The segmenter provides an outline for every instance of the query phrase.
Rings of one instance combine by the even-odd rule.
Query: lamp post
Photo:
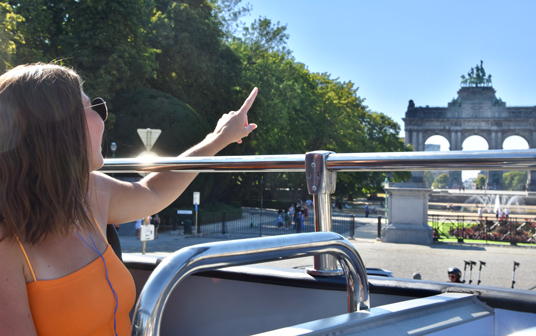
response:
[[[389,187],[389,181],[387,177],[386,176],[384,182],[385,200],[385,223],[387,226],[388,222],[388,191],[385,189]]]
[[[261,177],[261,182],[260,180],[261,190],[261,211],[260,215],[259,228],[260,230],[259,235],[262,236],[262,224],[263,206],[263,200],[264,184],[264,180],[262,175]]]
[[[112,142],[110,146],[112,153],[112,158],[115,158],[115,151],[117,150],[117,146],[116,142]]]
[[[112,158],[115,158],[115,153],[117,149],[117,145],[116,142],[112,142],[110,146],[110,148],[112,152]],[[112,172],[112,176],[115,176],[114,172],[113,174]]]
[[[261,178],[261,182],[260,180],[261,188],[261,214],[263,210],[263,196],[264,184],[264,180],[262,175]]]

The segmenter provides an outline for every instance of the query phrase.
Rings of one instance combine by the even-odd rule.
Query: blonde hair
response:
[[[28,243],[35,244],[52,234],[66,234],[74,223],[79,223],[81,228],[93,230],[95,226],[90,222],[88,204],[88,187],[90,171],[87,146],[88,138],[87,126],[81,94],[81,79],[73,70],[57,65],[39,63],[19,66],[0,76],[0,221],[4,228],[5,235],[0,239],[12,238],[16,235]]]

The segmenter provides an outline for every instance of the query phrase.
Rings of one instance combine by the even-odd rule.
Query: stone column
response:
[[[527,191],[532,192],[536,192],[536,170],[531,170],[533,171],[528,171],[528,177],[526,187]],[[532,140],[530,144],[529,143],[529,148],[536,148],[536,132],[533,132],[532,136]]]
[[[431,245],[433,240],[433,230],[428,224],[428,199],[431,189],[427,188],[408,188],[401,184],[402,187],[397,187],[398,183],[394,186],[385,188],[388,193],[388,224],[382,228],[382,242]]]

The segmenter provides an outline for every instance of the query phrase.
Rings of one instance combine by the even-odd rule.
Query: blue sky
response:
[[[517,1],[478,0],[420,1],[378,0],[374,1],[354,0],[242,0],[252,5],[251,15],[242,19],[247,22],[262,16],[287,26],[288,46],[296,60],[305,64],[312,72],[326,72],[343,81],[351,81],[359,87],[358,95],[366,99],[365,104],[373,111],[385,113],[401,125],[401,137],[404,132],[403,118],[410,98],[414,100],[416,106],[445,106],[456,96],[460,86],[460,77],[482,61],[487,74],[491,74],[497,97],[506,102],[507,106],[536,106],[536,19],[536,1],[529,0]],[[474,150],[487,149],[485,142],[474,140],[464,143],[464,149]],[[511,147],[526,146],[526,142]]]

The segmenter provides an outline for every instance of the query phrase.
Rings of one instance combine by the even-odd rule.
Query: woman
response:
[[[0,77],[0,324],[1,334],[18,335],[129,335],[131,326],[128,314],[134,304],[135,294],[133,279],[109,246],[104,235],[106,225],[130,222],[158,212],[175,200],[195,177],[196,173],[153,173],[136,183],[120,181],[95,171],[102,166],[101,142],[107,111],[105,103],[100,97],[92,101],[84,94],[80,77],[73,71],[64,67],[46,64],[35,64],[16,67]],[[239,111],[226,114],[220,119],[215,129],[202,142],[185,152],[181,156],[203,156],[214,155],[230,143],[239,142],[257,127],[248,123],[247,114],[258,92],[255,88]]]

